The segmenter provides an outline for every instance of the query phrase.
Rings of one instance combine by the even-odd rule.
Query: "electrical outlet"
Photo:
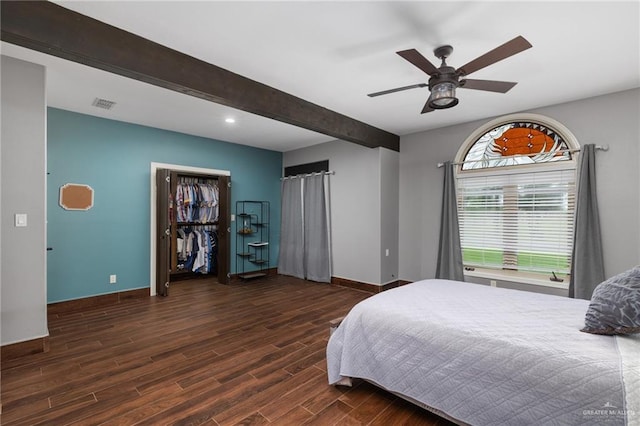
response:
[[[490,280],[490,283],[491,287],[496,287],[497,285],[496,280]]]
[[[115,284],[117,281],[117,276],[115,275],[110,275],[109,278],[109,283],[111,284]]]
[[[388,257],[389,255],[389,249],[385,249],[385,256]]]

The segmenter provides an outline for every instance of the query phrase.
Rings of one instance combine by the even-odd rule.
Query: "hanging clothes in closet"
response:
[[[219,189],[217,185],[207,183],[191,182],[182,182],[177,184],[176,191],[176,219],[178,223],[212,223],[218,221],[219,209]]]
[[[218,236],[215,227],[207,227],[181,228],[177,230],[178,234],[177,239],[178,263],[177,267],[179,271],[189,271],[204,274],[213,274],[217,273]]]
[[[229,206],[231,182],[228,174],[202,173],[198,170],[189,171],[183,170],[157,169],[155,178],[156,200],[156,294],[164,296],[168,295],[169,283],[204,277],[203,283],[213,282],[209,278],[217,279],[218,283],[225,284],[229,282],[229,256],[230,252],[229,229],[230,210]]]
[[[219,216],[219,187],[215,181],[189,177],[181,177],[176,186],[175,197],[175,217],[177,225],[176,245],[177,255],[177,272],[184,271],[206,274],[217,274],[218,243],[217,224]]]

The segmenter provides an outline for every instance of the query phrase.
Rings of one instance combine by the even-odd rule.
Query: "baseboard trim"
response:
[[[61,302],[51,303],[47,305],[47,311],[48,315],[55,315],[68,313],[95,307],[111,305],[119,303],[126,300],[148,297],[150,296],[150,288],[143,288],[141,289],[129,290],[120,292],[101,295]]]
[[[2,346],[1,349],[0,361],[4,362],[25,356],[40,353],[49,352],[49,336],[39,338]]]
[[[346,287],[359,290],[364,291],[371,293],[379,293],[392,288],[398,287],[399,285],[403,285],[410,282],[407,282],[398,280],[382,285],[378,285],[356,281],[348,279],[337,277],[331,277],[331,284],[339,286]]]
[[[386,290],[411,283],[413,281],[399,280],[394,281],[381,285],[371,284],[334,276],[331,279],[331,284],[334,285],[354,289],[371,293],[379,293]],[[239,278],[237,273],[230,275],[230,282],[249,282],[252,280],[244,280]],[[278,271],[277,268],[270,268],[264,271],[270,276],[278,275]]]

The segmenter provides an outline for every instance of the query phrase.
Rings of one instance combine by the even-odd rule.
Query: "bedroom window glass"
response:
[[[458,153],[457,190],[459,221],[464,266],[468,267],[535,272],[568,274],[571,263],[575,201],[576,168],[574,151],[578,144],[544,122],[522,119],[493,122],[475,132]]]

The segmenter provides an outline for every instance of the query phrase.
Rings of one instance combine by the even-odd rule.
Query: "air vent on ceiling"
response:
[[[92,104],[93,106],[104,109],[109,110],[117,103],[115,102],[100,98],[95,98]]]

